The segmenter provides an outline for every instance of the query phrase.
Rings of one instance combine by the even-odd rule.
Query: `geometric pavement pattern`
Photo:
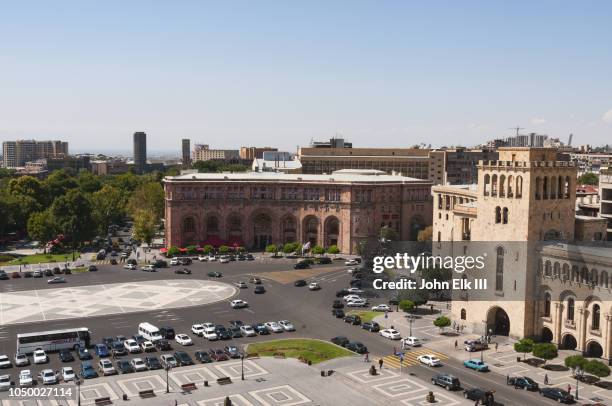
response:
[[[417,358],[422,355],[430,354],[435,356],[442,360],[448,359],[447,356],[439,352],[424,348],[416,350],[405,351],[403,361],[400,366],[400,360],[399,356],[392,355],[388,355],[383,357],[383,368],[388,367],[398,369],[401,367],[405,367],[412,366],[420,364]],[[374,361],[376,366],[378,364],[378,357]]]

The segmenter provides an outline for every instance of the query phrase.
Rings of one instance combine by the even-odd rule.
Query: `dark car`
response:
[[[222,273],[214,271],[210,271],[212,272],[208,272],[207,275],[209,277],[219,278],[223,276]]]
[[[136,265],[137,265],[137,260],[133,258],[127,260],[127,264]]]
[[[257,294],[262,294],[266,292],[266,291],[263,285],[256,285],[254,289],[254,293]]]
[[[344,318],[345,316],[344,310],[342,309],[332,309],[332,315],[337,318]]]
[[[53,270],[53,274],[58,275],[62,273],[61,269],[58,267],[54,267]]]
[[[211,349],[209,352],[210,357],[215,361],[224,361],[229,360],[229,358],[222,349]]]
[[[216,327],[215,325],[215,332],[217,335],[218,339],[223,340],[228,340],[232,338],[231,334],[227,328],[221,325],[217,325]]]
[[[575,397],[565,390],[559,388],[553,387],[548,387],[540,389],[540,394],[545,397],[552,399],[560,403],[573,403]]]
[[[116,367],[118,373],[122,374],[133,373],[134,371],[133,367],[128,359],[122,359],[118,361],[117,360]]]
[[[172,349],[172,348],[170,344],[167,340],[157,340],[154,345],[157,349],[161,351],[167,351]]]
[[[106,257],[106,255],[101,253],[98,253],[96,257],[96,260],[104,260]]]
[[[71,351],[67,349],[64,349],[59,351],[59,358],[61,361],[62,362],[70,362],[74,361],[74,357]]]
[[[177,269],[173,272],[176,274],[184,274],[188,275],[191,274],[191,270],[187,268],[180,268],[182,269]]]
[[[179,366],[185,366],[194,365],[194,363],[190,356],[185,352],[183,351],[177,351],[173,354],[176,359]]]
[[[307,285],[307,282],[304,280],[297,280],[294,282],[294,286],[298,287],[302,287]]]
[[[127,351],[122,341],[114,341],[111,346],[113,355],[116,356],[122,356],[127,354]]]
[[[175,332],[173,328],[165,326],[160,328],[159,331],[162,337],[166,339],[170,339],[171,340],[175,338]]]
[[[366,346],[359,342],[348,342],[350,343],[346,344],[345,348],[356,353],[360,354],[364,354],[368,352],[368,350]]]
[[[318,263],[321,264],[331,264],[332,262],[331,258],[327,257],[322,257],[318,259]]]
[[[110,349],[112,345],[115,340],[113,337],[104,337],[102,340],[103,343]]]
[[[344,336],[335,336],[337,337],[333,337],[330,341],[335,344],[340,346],[344,347],[350,342],[348,338]]]
[[[107,346],[105,346],[107,345],[102,343],[100,344],[96,344],[95,347],[95,352],[98,357],[103,358],[108,357],[109,355],[109,351]]]
[[[431,383],[445,388],[447,391],[453,390],[457,390],[461,387],[459,379],[449,374],[439,374],[431,377]]]
[[[34,276],[32,272],[30,271],[25,271],[24,273],[24,277],[27,278],[32,278]],[[42,277],[42,275],[38,276],[36,277]]]
[[[229,326],[232,327],[237,327],[239,328],[245,324],[242,321],[238,320],[232,320],[230,321],[229,322]]]
[[[260,335],[269,335],[270,333],[264,323],[256,323],[258,324],[254,325],[254,330]]]
[[[132,338],[136,341],[139,346],[145,341],[148,341],[141,335],[133,335]]]
[[[122,335],[118,335],[115,337],[115,341],[118,341],[122,343],[123,344],[127,339],[127,337]]]
[[[158,259],[152,263],[154,267],[159,268],[166,268],[168,265],[167,261]]]
[[[292,267],[295,269],[305,269],[310,268],[310,265],[308,263],[304,262],[298,262]]]
[[[203,351],[197,351],[195,354],[195,358],[202,363],[209,363],[213,362],[212,358],[210,356],[207,352]]]
[[[514,387],[516,389],[522,389],[532,391],[538,391],[539,387],[538,383],[526,376],[520,377],[509,377],[507,384]]]
[[[44,272],[45,276],[52,276],[54,275],[53,270],[49,269],[46,269]]]
[[[334,300],[333,305],[332,303],[332,308],[335,309],[342,309],[344,308],[344,304],[343,301],[338,299],[339,300]]]
[[[110,264],[112,265],[116,265],[118,264],[117,260],[113,258],[113,259],[110,260]]]
[[[361,320],[360,316],[352,314],[353,315],[346,315],[343,320],[345,321],[343,322],[349,323],[353,325],[359,325],[361,324]]]
[[[98,374],[91,363],[92,362],[86,361],[85,361],[81,363],[81,365],[80,374],[82,378],[87,379],[95,378],[98,377]]]
[[[463,394],[465,399],[472,400],[478,400],[480,405],[489,406],[494,406],[495,404],[493,392],[477,388],[473,388],[464,390]]]
[[[77,351],[77,355],[80,361],[81,360],[90,360],[92,359],[92,355],[91,354],[87,349],[83,347],[79,347]]]
[[[337,291],[336,292],[336,297],[343,297],[351,293],[346,289],[342,289]]]
[[[246,253],[246,259],[249,261],[255,260],[254,256],[252,254],[248,253],[247,255]]]
[[[350,285],[351,287],[360,289],[363,287],[363,283],[361,279],[355,279],[350,281]]]
[[[182,265],[188,265],[192,264],[192,260],[193,259],[185,257],[187,258],[181,258],[179,259],[179,263]]]
[[[0,271],[0,280],[6,280],[10,279],[8,275],[7,275],[5,271]]]
[[[154,356],[146,356],[144,360],[145,364],[146,364],[148,369],[151,370],[155,370],[163,368],[158,358]]]
[[[91,272],[95,272],[99,269],[94,265],[91,265],[88,267],[88,271]]]
[[[379,332],[380,330],[380,325],[376,322],[372,321],[370,322],[365,322],[361,325],[362,329],[369,330],[367,331],[374,332]]]
[[[234,359],[241,358],[242,354],[241,353],[236,346],[231,345],[229,346],[224,347],[224,351],[227,356]]]
[[[235,326],[229,328],[230,333],[232,336],[232,338],[239,338],[243,337],[243,335],[240,329],[240,327],[235,327]]]

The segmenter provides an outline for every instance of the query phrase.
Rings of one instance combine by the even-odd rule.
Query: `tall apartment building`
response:
[[[191,163],[190,152],[190,140],[188,139],[182,139],[182,164],[185,168],[189,167],[190,163]]]
[[[607,226],[607,240],[612,242],[612,168],[608,168],[610,169],[603,170],[600,175],[600,182],[599,186],[600,198],[600,216],[608,221]]]
[[[275,152],[279,150],[277,148],[269,147],[241,147],[239,153],[240,159],[245,160],[263,159],[264,152]]]
[[[146,137],[146,132],[135,132],[133,136],[133,149],[134,169],[135,173],[141,174],[145,172],[146,168],[147,160]]]
[[[208,144],[196,144],[192,153],[193,162],[201,161],[216,160],[222,160],[230,162],[236,161],[236,162],[240,160],[239,150],[210,149]]]
[[[3,142],[3,166],[7,168],[25,167],[26,162],[50,158],[59,158],[68,155],[68,143],[63,141],[57,141],[15,140],[17,141],[7,141]]]

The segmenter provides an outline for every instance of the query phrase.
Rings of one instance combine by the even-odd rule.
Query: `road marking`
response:
[[[421,364],[420,363],[417,358],[421,355],[431,354],[437,356],[439,359],[444,360],[448,359],[447,355],[425,348],[420,348],[422,349],[406,351],[404,354],[404,359],[401,365],[403,367],[407,367],[417,365]],[[387,366],[396,369],[400,369],[400,358],[394,355],[388,355],[383,357],[383,367]],[[377,364],[380,357],[375,359],[375,361]]]

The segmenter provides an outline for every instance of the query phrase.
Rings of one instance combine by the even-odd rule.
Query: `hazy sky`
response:
[[[179,150],[181,137],[208,143],[213,147],[228,148],[243,145],[274,145],[291,150],[314,139],[326,139],[339,133],[358,146],[406,146],[422,142],[436,145],[475,144],[490,138],[512,135],[511,127],[519,125],[527,132],[538,132],[565,139],[573,131],[575,144],[612,144],[612,2],[500,1],[268,1],[81,1],[5,1],[0,7],[0,140],[19,138],[59,138],[69,140],[72,150],[131,150],[131,134],[139,129],[147,132],[150,150]]]

